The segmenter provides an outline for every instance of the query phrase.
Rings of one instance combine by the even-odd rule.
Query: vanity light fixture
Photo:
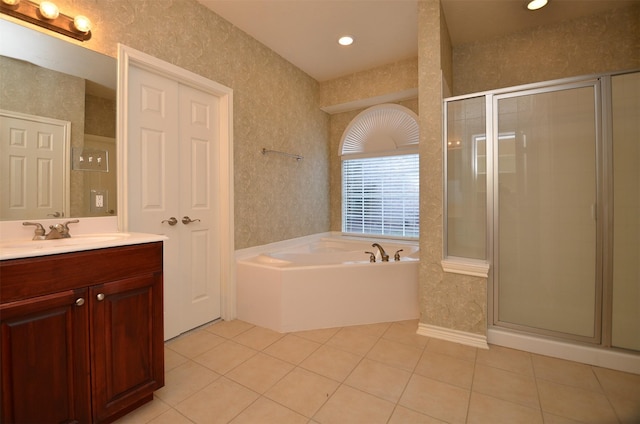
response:
[[[348,46],[350,45],[354,42],[354,38],[351,36],[345,35],[347,36],[343,36],[338,39],[338,43],[343,46]]]
[[[0,12],[5,14],[41,27],[45,28],[81,41],[85,41],[91,39],[91,22],[86,16],[79,15],[74,18],[64,14],[60,13],[58,8],[52,1],[43,1],[39,4],[29,0],[0,0]]]
[[[549,0],[529,0],[527,4],[527,9],[530,10],[536,10],[540,9],[546,5],[547,5],[548,1]]]

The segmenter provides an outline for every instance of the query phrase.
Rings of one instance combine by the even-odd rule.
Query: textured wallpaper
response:
[[[93,21],[92,38],[81,46],[115,57],[117,53],[117,43],[122,43],[234,89],[234,106],[235,247],[239,249],[329,230],[328,116],[319,109],[319,87],[316,81],[249,36],[194,0],[56,0],[61,12],[69,15],[84,14]],[[303,155],[305,160],[298,162],[290,158],[261,155],[262,147]]]
[[[441,266],[443,239],[443,163],[442,139],[443,135],[442,112],[442,95],[444,87],[445,73],[449,65],[447,58],[451,56],[449,39],[441,27],[441,8],[438,0],[420,1],[419,8],[418,42],[419,48],[419,65],[420,151],[421,197],[420,201],[421,227],[420,241],[421,259],[419,274],[420,281],[419,290],[422,323],[462,331],[482,334],[486,333],[486,279],[444,273]]]
[[[85,133],[106,137],[116,138],[116,113],[117,107],[114,93],[114,99],[108,99],[94,95],[89,94],[88,89],[85,98]]]
[[[417,57],[396,62],[365,71],[355,73],[342,77],[320,83],[320,107],[333,106],[392,93],[401,92],[410,89],[417,88],[417,72],[418,68]]]
[[[640,68],[640,4],[630,8],[614,9],[608,12],[559,24],[521,32],[486,42],[472,43],[455,47],[453,52],[454,70],[454,95],[464,94],[541,81],[627,69]]]

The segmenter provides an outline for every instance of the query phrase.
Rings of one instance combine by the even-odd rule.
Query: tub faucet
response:
[[[381,256],[381,261],[384,262],[388,262],[389,260],[389,256],[385,251],[381,245],[377,243],[373,243],[371,247],[375,247],[379,249]]]

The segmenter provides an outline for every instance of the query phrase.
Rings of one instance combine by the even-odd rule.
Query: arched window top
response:
[[[363,111],[354,118],[344,132],[340,147],[340,154],[345,160],[345,156],[373,156],[418,153],[419,131],[416,113],[405,107],[395,104],[383,104],[371,107]]]

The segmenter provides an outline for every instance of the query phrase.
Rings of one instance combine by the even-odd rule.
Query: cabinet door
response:
[[[1,339],[0,358],[2,366],[0,378],[2,386],[2,423],[87,423],[91,421],[90,406],[90,385],[88,355],[88,305],[86,301],[87,289],[77,289],[0,305],[0,331]]]
[[[152,399],[153,391],[164,385],[164,359],[162,311],[162,274],[159,272],[89,287],[92,312],[90,316],[92,364],[93,410],[94,422],[100,422],[118,417],[147,401]]]

